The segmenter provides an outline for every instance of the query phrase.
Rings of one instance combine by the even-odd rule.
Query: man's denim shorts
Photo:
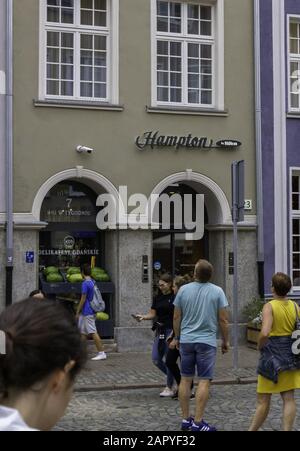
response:
[[[211,346],[206,344],[194,343],[196,344],[191,343],[191,344],[180,344],[181,366],[181,375],[184,377],[195,377],[195,367],[197,366],[198,377],[203,380],[213,380],[214,376],[214,372],[216,360],[217,348]]]

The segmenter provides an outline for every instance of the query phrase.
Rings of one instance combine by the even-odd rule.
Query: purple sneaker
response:
[[[194,418],[192,417],[187,418],[189,419],[183,420],[182,419],[181,430],[184,431],[190,431],[194,422]]]
[[[215,427],[211,426],[207,423],[204,421],[200,422],[202,423],[196,424],[194,421],[190,430],[193,432],[217,432],[217,430]]]

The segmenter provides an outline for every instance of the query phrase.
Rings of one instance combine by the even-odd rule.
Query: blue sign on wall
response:
[[[26,253],[26,263],[30,263],[30,264],[34,263],[34,261],[35,253],[33,251],[29,251],[27,252]]]
[[[161,270],[162,265],[161,264],[161,263],[157,261],[157,262],[154,263],[154,269],[157,271]]]

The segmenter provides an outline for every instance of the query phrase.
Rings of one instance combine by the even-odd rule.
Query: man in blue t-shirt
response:
[[[92,359],[93,361],[104,360],[107,358],[106,354],[103,347],[100,336],[97,332],[95,318],[95,313],[91,306],[91,302],[94,296],[94,287],[95,283],[91,277],[91,266],[86,263],[83,267],[82,275],[85,281],[82,284],[82,291],[81,300],[77,310],[78,325],[82,336],[85,340],[89,335],[92,335],[98,352],[97,356]]]
[[[229,352],[228,312],[227,314],[228,301],[222,289],[210,282],[213,271],[212,265],[207,260],[200,260],[195,267],[195,282],[183,286],[178,293],[174,303],[175,308],[174,315],[174,328],[175,338],[181,357],[181,371],[182,377],[179,392],[179,397],[183,413],[182,430],[203,431],[215,431],[216,429],[204,422],[203,417],[209,394],[210,385],[214,376],[217,348],[217,335],[219,327],[222,338],[222,354]],[[197,365],[199,383],[196,396],[196,411],[195,418],[190,417],[189,406],[191,387]]]

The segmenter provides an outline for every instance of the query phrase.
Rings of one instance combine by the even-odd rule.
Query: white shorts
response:
[[[79,320],[78,326],[81,334],[84,335],[88,335],[95,334],[98,332],[97,331],[95,320],[95,316],[94,315],[86,316],[80,315]]]

